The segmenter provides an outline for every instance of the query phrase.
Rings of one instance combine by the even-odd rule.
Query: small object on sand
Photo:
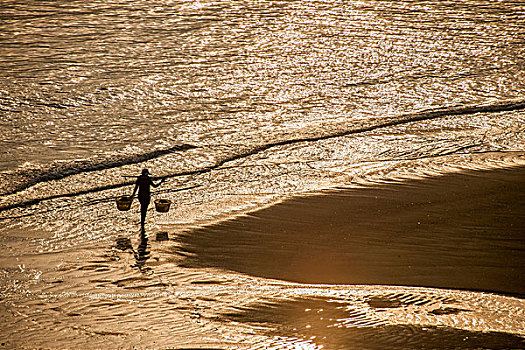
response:
[[[118,210],[123,211],[127,211],[130,209],[132,201],[132,198],[128,196],[121,196],[116,199],[116,201]]]
[[[158,232],[156,235],[156,241],[167,241],[169,239],[168,236],[168,232]]]
[[[158,212],[168,212],[170,207],[171,201],[166,199],[157,199],[159,200],[155,200],[155,205],[157,213]]]

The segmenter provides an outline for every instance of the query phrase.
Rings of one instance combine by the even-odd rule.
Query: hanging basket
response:
[[[157,212],[168,212],[171,204],[171,201],[166,199],[158,199],[153,203],[155,203],[155,207]]]
[[[132,198],[128,196],[121,196],[116,199],[116,201],[118,210],[123,211],[128,211],[131,207],[132,202]]]

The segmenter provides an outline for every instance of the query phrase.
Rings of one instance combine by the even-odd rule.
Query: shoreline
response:
[[[292,198],[233,219],[185,232],[176,238],[182,246],[176,249],[183,257],[181,264],[188,267],[216,267],[260,277],[309,284],[391,285],[456,289],[499,293],[522,297],[525,293],[525,268],[522,264],[525,259],[525,239],[522,235],[525,209],[525,166],[511,168],[469,171],[428,178],[395,182],[368,187],[331,190],[312,195]]]

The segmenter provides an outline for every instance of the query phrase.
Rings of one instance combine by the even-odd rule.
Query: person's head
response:
[[[143,169],[142,172],[142,174],[140,175],[144,176],[148,176],[149,174],[149,170],[147,169]]]

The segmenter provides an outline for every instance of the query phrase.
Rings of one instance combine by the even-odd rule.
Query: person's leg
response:
[[[141,230],[144,231],[145,227],[145,222],[147,211],[149,205],[149,201],[142,201],[140,202],[141,206]]]

